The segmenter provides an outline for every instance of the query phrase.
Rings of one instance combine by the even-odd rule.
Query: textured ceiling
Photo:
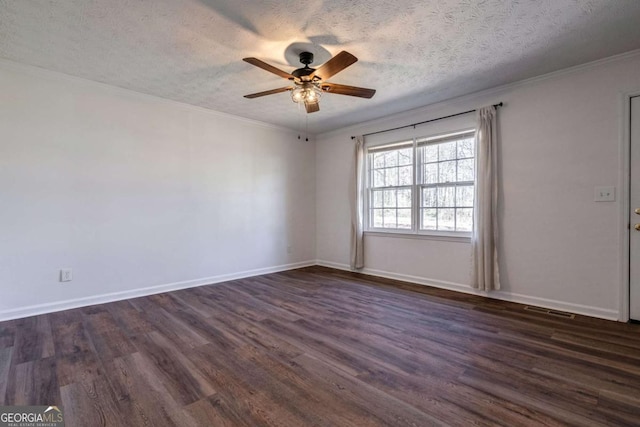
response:
[[[307,44],[321,60],[345,49],[361,60],[332,78],[330,82],[376,88],[378,93],[370,100],[325,93],[321,101],[321,111],[308,116],[309,132],[318,133],[620,53],[640,48],[640,0],[366,0],[276,0],[254,1],[234,0],[0,0],[0,57],[128,89],[295,129],[304,125],[305,118],[286,92],[248,101],[242,95],[285,86],[287,81],[243,62],[242,57],[256,56],[289,72],[300,65],[295,63],[295,50]]]

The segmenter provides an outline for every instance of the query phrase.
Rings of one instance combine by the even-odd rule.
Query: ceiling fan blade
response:
[[[275,67],[265,62],[253,57],[243,58],[243,62],[244,61],[253,65],[257,67],[277,75],[286,79],[294,79],[294,76]]]
[[[284,92],[292,90],[292,88],[290,87],[285,87],[281,88],[275,89],[251,94],[243,96],[246,98],[251,99],[268,95]]]
[[[341,51],[336,55],[324,64],[314,71],[313,75],[318,77],[325,81],[337,73],[343,70],[354,63],[358,60],[355,56],[345,51]]]
[[[317,102],[309,103],[311,102],[305,102],[305,106],[306,110],[307,113],[311,113],[319,111],[319,103]]]
[[[323,91],[330,93],[367,98],[372,98],[376,92],[376,90],[339,84],[324,82],[321,85]]]

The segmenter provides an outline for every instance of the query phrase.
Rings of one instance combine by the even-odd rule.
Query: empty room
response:
[[[197,0],[0,0],[0,426],[70,426],[640,426],[640,0],[611,0],[265,1]]]

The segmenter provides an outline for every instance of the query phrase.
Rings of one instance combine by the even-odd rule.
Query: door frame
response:
[[[640,90],[636,91],[621,93],[620,148],[620,196],[620,239],[621,243],[620,254],[620,266],[621,278],[620,295],[619,320],[627,323],[630,319],[630,225],[629,217],[631,182],[631,164],[631,99],[640,96]]]

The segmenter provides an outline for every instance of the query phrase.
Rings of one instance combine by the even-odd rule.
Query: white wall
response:
[[[309,264],[316,258],[323,264],[345,268],[349,261],[349,209],[347,193],[352,152],[350,136],[402,125],[503,101],[506,105],[500,111],[502,196],[502,291],[495,296],[608,318],[620,317],[621,247],[620,197],[616,203],[593,203],[593,187],[601,185],[621,185],[621,93],[640,89],[640,55],[636,54],[469,96],[319,136],[315,145],[298,139],[294,132],[15,64],[0,61],[0,319],[10,318]],[[368,272],[469,292],[470,260],[469,242],[460,242],[367,236],[365,255]],[[73,267],[74,281],[58,283],[61,267]]]
[[[594,186],[613,185],[621,191],[621,133],[622,93],[640,90],[640,55],[635,53],[419,109],[403,114],[318,136],[316,144],[317,256],[322,264],[343,268],[349,264],[350,214],[347,185],[352,159],[351,136],[413,123],[503,101],[505,105],[499,112],[499,122],[501,162],[502,290],[495,297],[614,319],[620,319],[621,287],[621,197],[614,203],[593,202]],[[365,272],[470,292],[470,243],[371,236],[365,236]]]
[[[0,319],[14,317],[181,287],[312,263],[315,257],[315,155],[313,143],[298,139],[294,132],[28,67],[1,62],[0,75]],[[58,275],[61,267],[73,268],[73,282],[58,283]]]

